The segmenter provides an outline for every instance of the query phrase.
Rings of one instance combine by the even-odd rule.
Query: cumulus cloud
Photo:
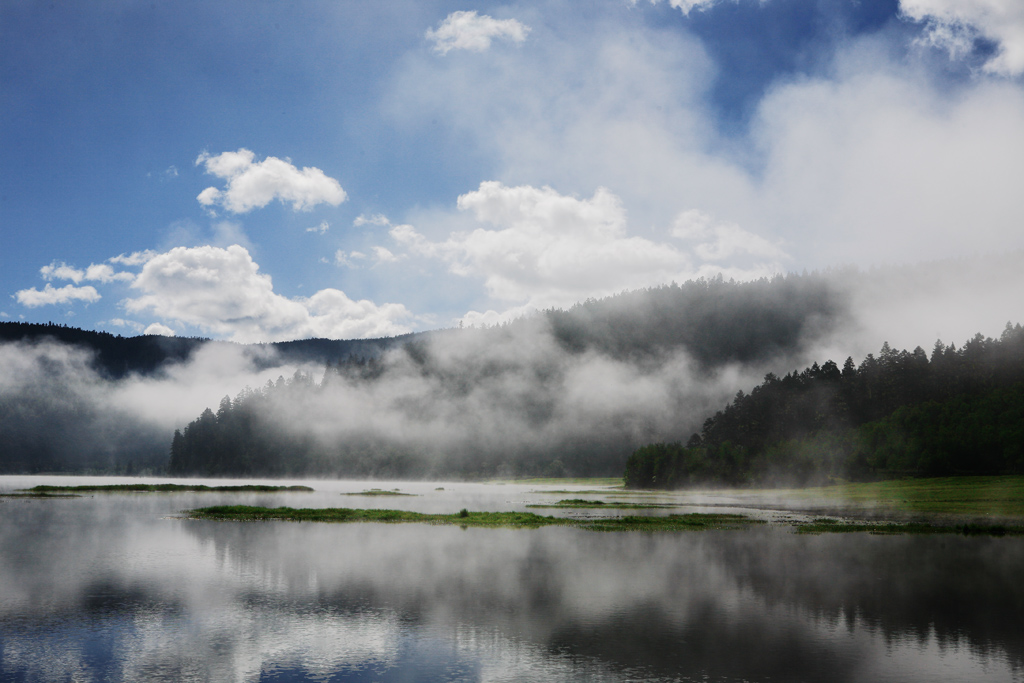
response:
[[[589,200],[566,196],[549,187],[537,188],[530,186],[509,187],[494,181],[483,182],[477,190],[458,197],[458,210],[472,214],[476,221],[490,226],[451,234],[444,242],[432,242],[410,225],[394,226],[389,234],[413,254],[442,260],[457,275],[482,277],[489,294],[500,301],[517,304],[507,315],[514,315],[526,310],[569,305],[591,296],[604,296],[625,290],[726,271],[729,275],[747,278],[779,271],[779,266],[768,262],[756,263],[749,269],[724,268],[713,262],[742,252],[772,259],[784,258],[782,250],[734,225],[708,226],[684,235],[696,243],[694,260],[690,253],[672,244],[627,234],[627,217],[618,196],[600,187]],[[472,313],[467,321],[494,321],[494,315]]]
[[[323,235],[329,230],[330,224],[325,220],[318,225],[310,228],[306,228],[306,232],[315,233]]]
[[[531,28],[514,19],[499,20],[487,15],[478,15],[476,11],[457,11],[450,14],[438,26],[436,30],[430,28],[425,35],[426,39],[434,43],[434,51],[443,55],[454,49],[482,52],[490,48],[493,39],[509,40],[514,43],[524,43]]]
[[[85,270],[75,268],[63,262],[54,261],[50,264],[41,268],[40,273],[45,280],[69,280],[77,284],[85,280],[107,283],[118,281],[130,282],[134,279],[134,275],[127,272],[115,272],[112,267],[106,264],[92,264]]]
[[[47,280],[70,280],[77,284],[81,282],[85,275],[84,271],[72,267],[63,262],[54,261],[50,264],[40,268],[40,273],[43,278]]]
[[[285,202],[291,202],[294,211],[307,211],[322,203],[337,206],[346,200],[347,195],[337,180],[329,177],[319,168],[311,167],[296,168],[288,159],[281,159],[271,156],[257,163],[254,153],[243,148],[233,152],[225,152],[215,156],[203,152],[194,163],[204,166],[207,173],[226,180],[228,185],[223,190],[209,186],[196,197],[203,206],[210,208],[218,204],[232,213],[246,213],[255,208],[262,208],[275,199]]]
[[[58,289],[47,283],[42,291],[35,288],[20,290],[15,294],[16,301],[25,306],[32,308],[47,305],[63,304],[75,301],[83,301],[87,303],[92,303],[100,300],[101,296],[93,286],[78,287],[70,284]]]
[[[983,69],[990,73],[1008,76],[1017,76],[1024,73],[1024,4],[1017,0],[900,0],[900,9],[904,16],[927,25],[926,42],[949,51],[951,56],[955,58],[970,52],[976,38],[983,37],[997,44],[996,52],[985,64]]]
[[[133,285],[142,295],[124,302],[126,309],[132,312],[146,311],[166,320],[178,321],[239,342],[273,341],[310,337],[348,338],[389,336],[409,332],[410,312],[400,304],[377,305],[367,300],[354,301],[337,289],[321,290],[310,297],[289,299],[274,292],[271,277],[262,273],[245,248],[238,244],[225,248],[206,246],[190,248],[179,247],[154,257],[146,263]]]

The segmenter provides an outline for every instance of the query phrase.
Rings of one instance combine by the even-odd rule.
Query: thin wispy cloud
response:
[[[983,38],[992,41],[996,47],[995,53],[984,62],[983,70],[998,75],[1013,77],[1024,74],[1024,4],[1016,0],[900,0],[900,8],[905,17],[927,24],[927,32],[919,42],[932,45],[947,50],[952,58],[959,58],[971,52],[976,41]]]

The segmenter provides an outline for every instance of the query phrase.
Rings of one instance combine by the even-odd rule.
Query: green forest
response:
[[[770,374],[747,395],[740,391],[729,405],[706,420],[701,431],[684,443],[654,443],[635,450],[627,461],[624,477],[628,487],[669,489],[709,485],[803,485],[839,479],[866,480],[898,477],[1024,473],[1024,328],[1008,324],[998,340],[977,335],[960,347],[936,342],[930,356],[922,349],[897,351],[884,344],[877,357],[870,353],[858,366],[848,357],[841,369],[832,360],[780,377]]]

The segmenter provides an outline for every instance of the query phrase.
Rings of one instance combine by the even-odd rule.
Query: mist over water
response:
[[[797,536],[784,526],[725,532],[661,533],[597,533],[568,528],[521,530],[370,524],[222,523],[173,518],[180,509],[228,502],[261,505],[388,507],[450,512],[460,509],[523,509],[524,504],[560,498],[537,487],[440,483],[387,483],[417,497],[382,499],[338,496],[367,489],[367,482],[312,482],[314,494],[119,494],[55,500],[0,499],[0,680],[381,681],[691,680],[984,681],[1020,680],[1024,674],[1024,639],[1019,630],[1024,543],[1020,538],[896,537],[849,535]],[[43,478],[2,478],[3,490],[39,483]]]
[[[319,363],[295,363],[265,348],[220,344],[203,345],[186,361],[166,364],[154,373],[110,379],[95,370],[87,351],[46,341],[0,344],[0,428],[9,446],[1,464],[4,471],[159,470],[166,466],[172,433],[228,398],[301,374],[300,390],[274,393],[253,408],[266,440],[285,439],[289,450],[305,447],[318,464],[304,471],[367,476],[537,474],[619,474],[626,457],[635,447],[657,441],[684,441],[739,390],[750,391],[769,371],[780,375],[825,360],[861,359],[887,341],[895,348],[931,347],[937,338],[959,345],[977,333],[997,337],[1007,321],[1024,320],[1024,279],[1018,266],[1020,253],[867,270],[839,270],[792,280],[792,292],[766,287],[763,304],[749,296],[738,303],[711,291],[688,309],[690,318],[660,320],[657,307],[643,308],[651,297],[623,296],[587,305],[560,317],[536,316],[502,328],[453,330],[424,334],[408,344],[381,350],[372,372],[349,368],[338,374]],[[339,443],[350,449],[348,465],[337,467]],[[388,452],[404,465],[392,467],[386,460]],[[281,467],[281,474],[302,472]]]

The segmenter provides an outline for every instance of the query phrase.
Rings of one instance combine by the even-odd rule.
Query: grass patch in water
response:
[[[213,506],[185,511],[189,518],[196,519],[232,521],[285,521],[350,523],[354,522],[419,523],[468,527],[485,527],[538,528],[548,526],[566,526],[599,531],[676,531],[710,529],[734,529],[763,522],[742,515],[730,514],[691,514],[656,517],[632,516],[618,518],[578,519],[543,516],[527,512],[472,512],[464,509],[454,514],[429,514],[410,511],[338,508],[300,509],[285,507],[271,508],[248,506]]]
[[[670,508],[681,507],[681,505],[673,504],[645,503],[611,502],[607,502],[598,500],[576,499],[563,499],[556,503],[544,504],[529,504],[524,507],[531,508],[571,508],[594,509],[647,509]]]
[[[54,486],[50,485],[41,485],[23,490],[30,493],[39,494],[98,492],[248,492],[258,493],[281,492],[310,492],[314,490],[307,486],[235,485],[217,486],[168,484],[116,484],[109,485]]]
[[[361,492],[351,492],[339,494],[345,496],[415,496],[416,494],[403,493],[396,489],[393,490],[376,489],[365,490]]]

